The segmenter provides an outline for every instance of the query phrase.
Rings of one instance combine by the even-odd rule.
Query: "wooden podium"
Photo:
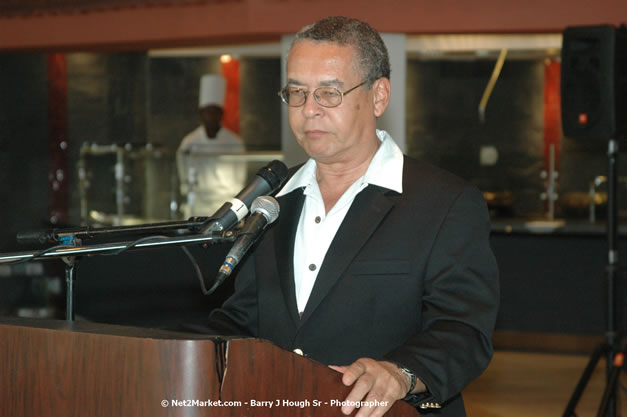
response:
[[[0,416],[45,417],[61,416],[66,417],[194,417],[211,416],[256,417],[270,416],[293,417],[318,416],[342,416],[340,404],[351,389],[342,384],[338,373],[321,364],[284,350],[268,342],[256,339],[236,339],[80,322],[7,318],[0,318]],[[385,416],[417,417],[418,411],[399,400]]]

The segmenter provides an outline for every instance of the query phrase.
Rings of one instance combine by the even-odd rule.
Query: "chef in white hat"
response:
[[[224,155],[243,153],[245,149],[239,136],[221,125],[226,87],[226,80],[221,75],[207,74],[200,79],[199,102],[199,113],[202,124],[184,137],[177,151],[177,165],[182,195],[186,197],[186,202],[181,208],[186,219],[192,216],[210,216],[225,202],[230,200],[243,188],[246,177],[246,164]]]

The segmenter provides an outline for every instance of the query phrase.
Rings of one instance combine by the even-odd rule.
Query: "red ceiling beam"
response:
[[[49,15],[8,17],[0,18],[0,50],[89,50],[106,48],[119,49],[180,46],[277,39],[282,33],[292,33],[303,25],[326,15],[349,15],[366,20],[381,32],[422,33],[483,33],[560,32],[567,26],[607,23],[616,24],[627,21],[627,0],[598,0],[592,8],[588,0],[529,0],[525,1],[481,0],[466,2],[455,0],[441,0],[437,2],[422,0],[394,0],[390,2],[355,0],[324,0],[314,1],[292,0],[216,0],[205,3],[162,5]]]

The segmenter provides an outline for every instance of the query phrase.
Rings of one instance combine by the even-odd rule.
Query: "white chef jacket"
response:
[[[242,153],[246,150],[239,136],[225,127],[221,128],[214,139],[208,138],[202,125],[184,137],[177,151],[177,166],[182,195],[188,197],[187,203],[182,206],[185,219],[191,216],[210,216],[225,203],[229,201],[244,187],[247,173],[245,162],[225,160],[221,155]]]

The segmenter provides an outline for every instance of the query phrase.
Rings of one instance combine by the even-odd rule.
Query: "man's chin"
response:
[[[319,146],[311,146],[312,144],[311,143],[304,146],[301,145],[303,149],[307,154],[310,157],[316,160],[317,161],[323,161],[328,157],[327,152],[328,154],[328,149],[323,149]]]
[[[208,130],[206,127],[204,130],[207,137],[211,139],[217,138],[216,137],[218,132],[219,132],[220,129],[221,128]]]

